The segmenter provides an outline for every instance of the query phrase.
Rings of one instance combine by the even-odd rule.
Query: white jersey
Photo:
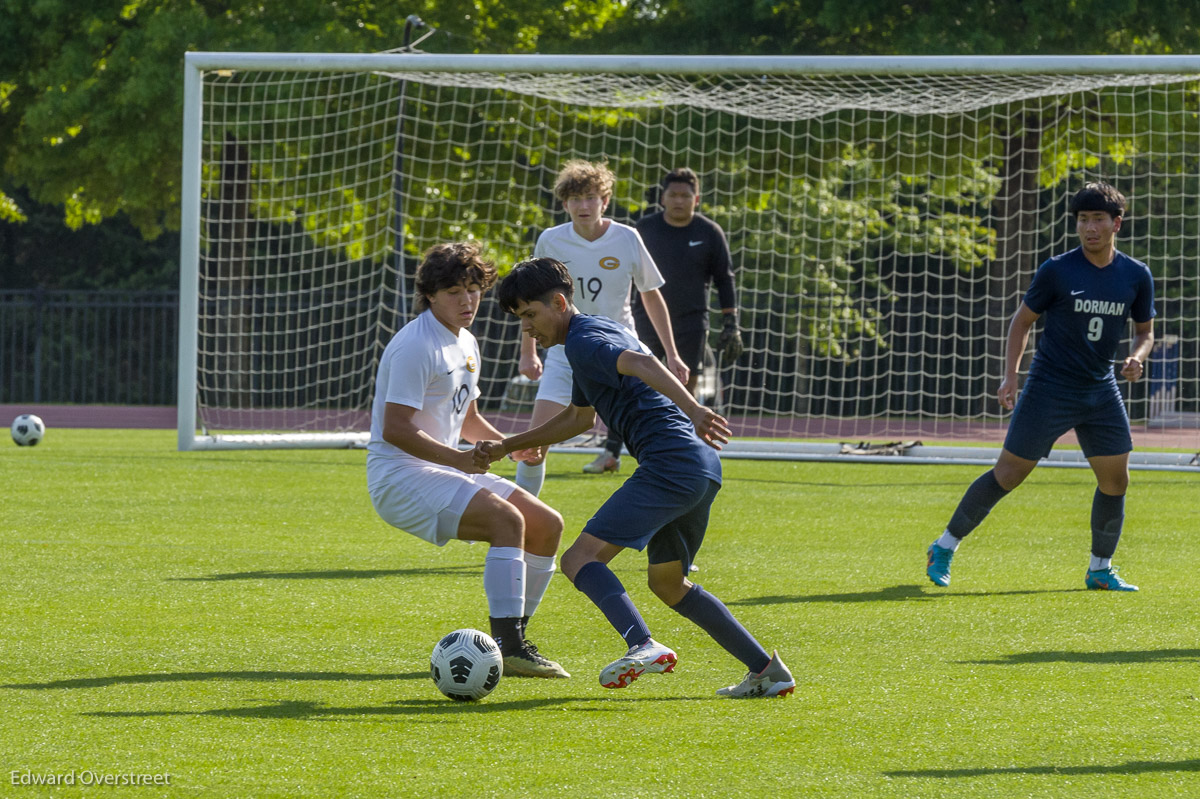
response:
[[[570,222],[547,229],[538,238],[534,252],[534,257],[552,257],[564,263],[575,282],[574,305],[583,313],[603,316],[618,322],[631,331],[635,329],[630,303],[631,285],[643,292],[660,288],[665,282],[636,229],[630,226],[610,220],[608,228],[602,236],[594,241],[588,241],[578,234]]]
[[[415,457],[384,440],[382,434],[386,403],[395,403],[418,409],[412,418],[418,428],[437,441],[451,447],[458,447],[466,409],[479,395],[480,353],[476,337],[465,328],[454,334],[427,309],[397,332],[383,352],[378,369],[372,410],[370,439],[368,446],[368,478],[370,483],[373,463],[397,465],[407,462],[414,466],[428,466],[428,462]]]

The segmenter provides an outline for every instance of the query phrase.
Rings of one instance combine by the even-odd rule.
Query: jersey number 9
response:
[[[1103,333],[1104,321],[1102,317],[1095,316],[1090,319],[1088,326],[1088,333],[1087,338],[1091,341],[1099,341]]]

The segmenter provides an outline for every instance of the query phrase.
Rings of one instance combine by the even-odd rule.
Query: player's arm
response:
[[[503,438],[503,434],[478,412],[476,401],[472,401],[468,406],[465,413],[461,433],[463,439],[470,443],[474,443],[480,440],[494,440]]]
[[[489,463],[509,454],[539,447],[544,447],[564,441],[586,432],[591,429],[595,421],[595,410],[589,406],[568,405],[564,410],[541,425],[524,432],[507,438],[497,435],[495,440],[483,440],[476,442],[475,455],[475,463]]]
[[[1125,359],[1121,372],[1124,377],[1131,382],[1136,382],[1143,374],[1143,364],[1152,351],[1154,341],[1153,326],[1153,320],[1134,324],[1134,335],[1129,356]]]
[[[1006,344],[1005,361],[1005,372],[997,394],[999,402],[1007,409],[1011,410],[1014,406],[1018,389],[1018,380],[1017,373],[1027,345],[1030,332],[1034,324],[1040,316],[1023,302],[1011,320]]]
[[[519,365],[519,373],[531,380],[539,380],[543,373],[543,364],[537,353],[537,346],[533,338],[522,332],[520,335],[521,339]]]
[[[683,383],[687,382],[689,375],[689,369],[679,356],[675,345],[670,317],[665,301],[657,288],[639,292],[642,300],[644,309],[665,351],[668,368]]]
[[[417,409],[410,406],[388,402],[385,406],[382,433],[384,440],[415,457],[432,463],[457,469],[466,473],[476,474],[488,471],[486,467],[477,466],[470,450],[464,451],[445,445],[429,436],[415,424],[414,419]]]
[[[700,438],[715,449],[721,449],[721,445],[728,443],[731,435],[727,420],[709,408],[698,403],[684,385],[654,357],[634,350],[625,350],[617,358],[617,371],[621,374],[638,378],[676,403],[692,422]]]

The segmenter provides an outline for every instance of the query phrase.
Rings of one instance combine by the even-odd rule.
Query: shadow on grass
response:
[[[1094,652],[1046,651],[1009,654],[999,659],[989,660],[962,661],[963,663],[983,665],[1018,665],[1052,663],[1107,664],[1174,662],[1184,662],[1200,660],[1200,649],[1161,649],[1159,650],[1142,650]]]
[[[351,569],[277,572],[273,571],[257,571],[217,574],[201,577],[166,578],[170,581],[225,581],[275,579],[284,580],[372,579],[384,577],[456,574],[473,575],[482,573],[482,565],[476,566],[436,567],[397,569]]]
[[[1052,593],[1076,593],[1087,589],[1055,589],[965,592],[928,589],[918,585],[899,585],[872,591],[832,594],[795,595],[789,596],[779,595],[747,598],[726,602],[727,605],[760,605],[810,603],[847,603],[944,600],[968,597],[989,597],[1015,595],[1032,595]]]
[[[572,704],[587,703],[593,706],[579,709],[587,712],[620,711],[630,702],[659,701],[694,701],[695,697],[660,697],[644,699],[615,701],[598,697],[556,697],[505,701],[492,699],[481,702],[456,702],[448,699],[402,700],[382,706],[341,707],[329,706],[317,701],[278,701],[272,704],[253,707],[216,709],[204,711],[98,711],[81,714],[86,716],[108,718],[144,718],[190,716],[204,717],[275,720],[316,720],[357,717],[455,716],[460,714],[491,713],[507,710],[532,710],[540,708],[556,708]]]
[[[0,689],[31,690],[97,688],[118,685],[213,681],[286,682],[291,681],[343,681],[348,682],[429,679],[429,671],[385,674],[376,674],[345,672],[239,671],[157,673],[68,679],[37,683],[0,685]]]
[[[1200,759],[1192,759],[1177,761],[1134,761],[1113,765],[1007,767],[991,768],[939,769],[883,772],[885,776],[896,778],[908,777],[927,778],[956,778],[990,776],[1015,774],[1020,775],[1122,775],[1161,772],[1179,772],[1200,771]]]

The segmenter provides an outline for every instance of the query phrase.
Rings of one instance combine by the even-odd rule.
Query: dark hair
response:
[[[684,183],[691,187],[694,193],[699,194],[700,190],[699,178],[692,169],[685,167],[674,169],[667,173],[660,182],[661,190],[666,191],[671,183]]]
[[[1070,199],[1068,209],[1070,214],[1074,216],[1081,212],[1088,211],[1103,211],[1114,217],[1123,217],[1126,209],[1126,199],[1116,188],[1105,182],[1089,182]]]
[[[493,263],[483,258],[480,245],[475,242],[456,242],[436,245],[426,251],[416,273],[416,289],[415,308],[418,313],[429,307],[428,298],[440,290],[473,283],[478,284],[485,292],[495,283],[497,272]]]
[[[572,196],[577,196],[593,192],[602,197],[611,197],[616,177],[604,162],[591,162],[575,158],[565,163],[556,177],[554,188],[554,196],[562,203]]]
[[[562,293],[569,302],[573,300],[573,280],[564,264],[553,258],[544,257],[518,262],[497,287],[497,299],[503,309],[514,314],[519,304],[537,301],[549,304],[554,293]]]

